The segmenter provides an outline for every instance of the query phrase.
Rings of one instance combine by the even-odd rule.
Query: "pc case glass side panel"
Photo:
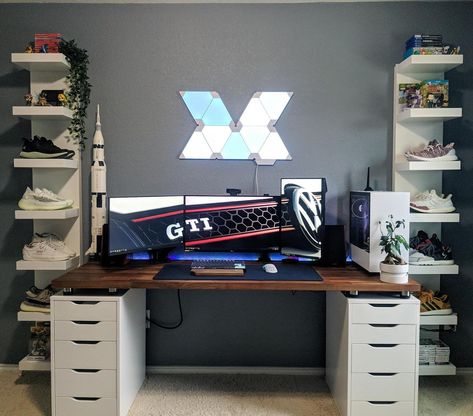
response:
[[[369,192],[350,192],[350,243],[368,253],[370,252],[370,243],[369,239],[370,233],[370,196]]]

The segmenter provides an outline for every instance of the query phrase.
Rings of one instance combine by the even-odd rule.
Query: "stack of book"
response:
[[[450,360],[450,347],[441,340],[421,339],[419,349],[419,365],[437,365],[448,364]]]
[[[35,53],[59,53],[59,44],[63,35],[59,33],[41,33],[39,34],[35,34],[35,39],[34,43],[35,45]]]
[[[404,59],[412,55],[431,55],[454,54],[459,54],[461,48],[457,47],[453,47],[452,45],[447,45],[443,44],[443,40],[442,35],[428,34],[416,34],[409,38],[406,42],[405,46]]]

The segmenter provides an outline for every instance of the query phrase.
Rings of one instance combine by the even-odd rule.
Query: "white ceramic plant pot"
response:
[[[404,284],[408,282],[408,272],[409,264],[399,265],[386,264],[382,262],[380,264],[380,280],[387,283]]]

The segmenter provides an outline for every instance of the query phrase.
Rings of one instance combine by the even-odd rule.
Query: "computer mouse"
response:
[[[278,273],[278,271],[275,265],[273,264],[268,263],[263,266],[264,271],[267,273]]]

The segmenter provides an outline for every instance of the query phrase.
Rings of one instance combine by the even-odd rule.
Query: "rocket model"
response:
[[[93,141],[93,150],[91,170],[91,245],[85,254],[94,255],[100,254],[101,248],[102,230],[107,218],[106,195],[106,168],[104,154],[104,140],[101,129],[99,106],[97,104],[97,111],[96,126]]]

